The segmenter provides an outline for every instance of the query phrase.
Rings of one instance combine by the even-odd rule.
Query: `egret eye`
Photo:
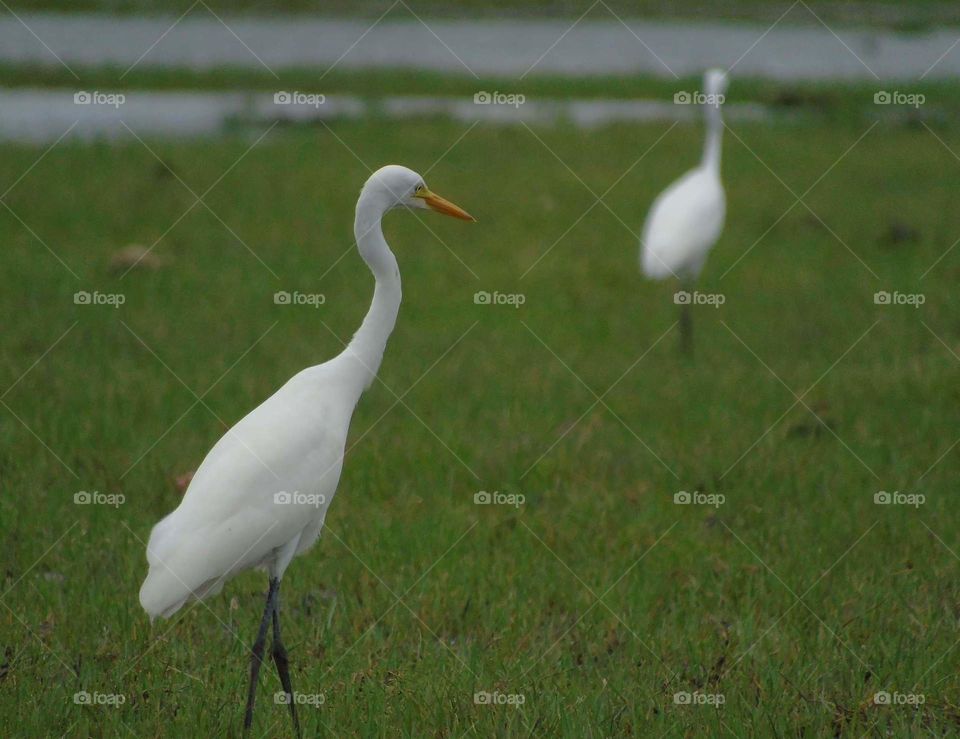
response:
[[[418,195],[422,193],[425,189],[425,185],[422,183],[417,185],[415,191],[415,195]]]

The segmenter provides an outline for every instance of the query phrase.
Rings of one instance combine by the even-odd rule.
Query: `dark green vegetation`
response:
[[[137,602],[149,529],[180,500],[173,478],[194,468],[223,431],[299,369],[333,356],[360,324],[373,282],[351,244],[354,198],[371,168],[395,160],[427,173],[430,186],[475,213],[479,224],[391,213],[384,228],[402,266],[406,300],[379,377],[355,415],[343,478],[320,543],[290,568],[284,586],[285,631],[297,690],[325,701],[300,708],[307,735],[459,736],[912,735],[958,731],[958,511],[956,500],[960,308],[957,304],[960,164],[930,130],[849,120],[734,126],[724,142],[729,224],[708,264],[699,290],[725,296],[723,307],[696,307],[696,362],[677,358],[673,285],[645,283],[636,271],[636,237],[651,199],[700,155],[699,126],[616,126],[593,130],[473,127],[439,121],[346,123],[310,129],[257,131],[206,141],[149,145],[204,201],[179,220],[195,199],[141,144],[59,144],[22,178],[43,149],[2,146],[0,224],[3,258],[0,453],[3,584],[0,614],[0,718],[23,736],[238,736],[251,642],[267,584],[261,573],[246,573],[216,598],[150,627]],[[256,734],[283,737],[289,730],[286,708],[271,700],[279,681],[264,668]],[[110,256],[125,245],[156,241],[159,269],[110,273]],[[320,308],[275,305],[279,290],[326,296]],[[875,304],[877,290],[924,295],[923,306]],[[474,504],[478,490],[524,495],[521,506]],[[479,290],[524,295],[523,306],[475,304]],[[73,304],[80,290],[125,297],[122,307]],[[680,490],[725,496],[723,506],[674,504]],[[125,696],[120,707],[75,705],[75,692]],[[920,506],[874,504],[879,490],[926,497]],[[474,704],[479,691],[525,696],[523,706]],[[118,506],[74,504],[78,491],[125,496]],[[723,706],[678,705],[674,694],[723,695]],[[923,705],[875,705],[880,692],[923,696]],[[935,126],[944,142],[960,153],[958,136]]]
[[[521,4],[508,0],[473,0],[452,3],[439,0],[362,0],[356,3],[345,0],[282,0],[278,2],[263,0],[207,0],[202,4],[192,0],[12,0],[6,5],[19,13],[43,11],[160,14],[176,17],[186,13],[204,14],[210,12],[226,16],[241,14],[273,15],[277,12],[377,18],[385,14],[392,19],[435,18],[515,18],[536,17],[559,18],[622,18],[713,20],[719,18],[770,24],[789,11],[791,23],[817,24],[821,22],[886,27],[907,31],[923,31],[940,25],[960,23],[960,7],[944,0],[915,0],[905,3],[888,0],[858,0],[850,3],[833,0],[808,0],[802,5],[782,0],[697,0],[677,3],[664,0],[558,0]]]

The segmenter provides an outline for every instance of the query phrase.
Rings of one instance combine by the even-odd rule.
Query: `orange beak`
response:
[[[476,219],[460,207],[425,188],[415,195],[415,196],[423,199],[427,206],[434,211],[466,221],[476,221]]]

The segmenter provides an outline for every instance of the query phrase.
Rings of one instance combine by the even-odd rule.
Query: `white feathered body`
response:
[[[217,442],[197,470],[179,506],[153,528],[148,545],[149,572],[140,592],[140,603],[151,617],[172,615],[190,599],[215,595],[230,577],[250,568],[266,567],[271,579],[279,580],[293,557],[304,552],[317,540],[338,485],[350,420],[359,398],[375,379],[390,335],[394,328],[402,298],[399,267],[382,234],[381,217],[392,208],[433,208],[470,220],[466,212],[428,191],[420,175],[400,165],[387,165],[371,175],[358,197],[354,227],[358,251],[375,278],[374,296],[364,320],[345,349],[336,358],[302,371],[239,422]]]
[[[196,472],[178,508],[155,525],[148,544],[149,573],[140,591],[140,602],[149,615],[169,617],[192,597],[202,598],[218,593],[225,581],[237,573],[255,567],[286,567],[292,557],[303,552],[315,542],[338,484],[350,419],[359,393],[355,382],[342,369],[347,357],[342,356],[299,373],[263,403],[249,413],[217,442]]]
[[[644,226],[641,253],[641,268],[646,276],[653,279],[679,278],[682,282],[695,280],[703,267],[708,254],[722,232],[726,209],[725,194],[718,172],[708,166],[700,166],[688,172],[662,192],[653,203]]]

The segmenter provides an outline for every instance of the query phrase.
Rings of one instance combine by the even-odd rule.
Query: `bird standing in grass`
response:
[[[721,106],[728,83],[727,73],[712,68],[705,73],[702,98],[706,121],[706,135],[702,159],[699,165],[674,182],[656,198],[646,219],[640,244],[640,263],[643,273],[651,279],[662,280],[673,276],[681,282],[682,291],[675,294],[680,306],[680,328],[681,350],[690,355],[693,349],[691,302],[696,298],[693,288],[710,251],[722,232],[726,211],[725,195],[720,176],[722,130]]]
[[[140,592],[140,603],[151,618],[171,616],[187,602],[217,594],[227,579],[250,568],[266,569],[270,585],[262,618],[252,649],[251,672],[244,721],[244,733],[250,730],[267,629],[273,621],[272,653],[298,737],[300,730],[286,652],[281,639],[279,596],[280,582],[289,562],[316,542],[339,480],[350,420],[359,398],[375,378],[402,302],[399,266],[381,231],[381,218],[394,208],[429,209],[464,220],[474,220],[467,212],[431,192],[419,174],[399,165],[389,165],[372,174],[362,189],[357,205],[354,229],[359,252],[376,279],[372,303],[360,327],[344,351],[327,362],[303,370],[240,421],[218,441],[197,470],[179,506],[153,528],[147,548],[149,572]]]

